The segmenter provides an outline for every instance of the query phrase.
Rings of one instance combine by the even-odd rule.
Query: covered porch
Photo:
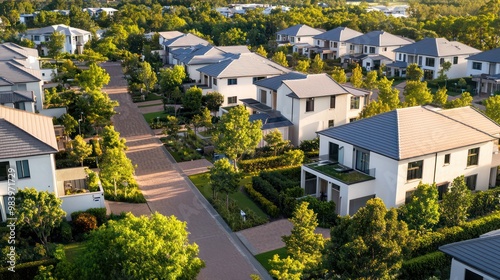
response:
[[[476,82],[477,86],[475,91],[481,94],[494,95],[496,91],[497,92],[500,92],[500,74],[491,75],[485,74],[480,74],[482,75],[477,75],[472,77],[472,81]]]

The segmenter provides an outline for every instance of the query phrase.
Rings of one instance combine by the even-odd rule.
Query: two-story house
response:
[[[313,37],[315,47],[311,50],[315,53],[320,54],[322,59],[335,59],[342,56],[348,54],[348,51],[346,43],[347,40],[363,35],[363,33],[354,30],[347,27],[337,27]]]
[[[384,31],[373,31],[346,41],[348,50],[348,54],[343,56],[342,59],[344,63],[357,62],[368,71],[377,70],[381,65],[391,63],[395,58],[393,50],[400,47],[413,43],[414,41],[410,39],[388,33]]]
[[[88,7],[90,8],[83,8],[82,10],[85,12],[89,13],[90,16],[94,18],[98,18],[100,14],[104,13],[103,12],[109,17],[112,17],[119,11],[116,9],[108,7],[94,8]]]
[[[467,58],[467,75],[472,76],[472,80],[476,82],[476,92],[480,93],[484,93],[492,95],[496,92],[500,92],[500,48],[496,48],[491,50],[472,55]]]
[[[417,63],[424,72],[424,79],[437,79],[443,63],[450,62],[452,66],[445,73],[449,79],[459,78],[466,76],[467,68],[467,58],[471,55],[479,53],[481,51],[456,41],[449,41],[444,38],[424,38],[423,40],[398,48],[394,50],[395,56],[395,62],[387,65],[387,71],[389,76],[406,76],[406,68],[408,64]]]
[[[282,45],[286,45],[291,44],[293,52],[295,52],[309,57],[311,47],[314,47],[314,41],[313,37],[320,34],[324,32],[323,30],[316,29],[304,24],[298,24],[282,30],[281,30],[276,33],[276,39],[278,46]]]
[[[48,50],[46,46],[45,47],[45,42],[50,41],[51,36],[54,32],[58,32],[64,35],[65,39],[63,47],[60,51],[65,52],[72,54],[83,54],[84,45],[91,40],[91,32],[61,24],[34,29],[30,29],[26,31],[24,36],[28,39],[34,42],[34,43],[40,51],[40,55],[44,56],[48,55]]]
[[[467,107],[445,110],[429,107],[418,106],[395,110],[341,126],[328,129],[318,132],[320,143],[320,161],[302,166],[301,186],[307,194],[312,194],[317,196],[326,195],[327,199],[335,202],[337,206],[337,213],[341,215],[352,215],[370,199],[376,197],[381,198],[387,207],[395,207],[406,203],[420,182],[431,184],[435,183],[438,188],[440,199],[454,178],[464,175],[467,186],[472,190],[485,190],[496,184],[497,168],[500,164],[500,155],[498,151],[498,142],[500,134],[500,126],[472,107]]]
[[[280,75],[291,71],[287,68],[282,66],[266,58],[254,53],[241,53],[219,62],[202,67],[197,70],[200,72],[203,92],[205,94],[212,91],[217,91],[224,96],[224,101],[221,108],[222,113],[225,107],[230,106],[235,106],[242,103],[239,99],[255,98],[256,90],[255,81],[270,77]]]
[[[29,65],[25,65],[23,60],[12,59],[5,61],[0,61],[0,93],[5,93],[4,98],[4,104],[20,109],[26,110],[31,112],[43,110],[43,99],[42,84],[43,84],[40,70],[27,68],[30,66]],[[33,98],[32,103],[27,99]],[[11,98],[11,103],[6,99]],[[27,102],[31,104],[26,104]]]
[[[79,194],[67,195],[65,187],[69,185],[80,186],[85,186],[85,175],[82,176],[83,168],[79,168],[61,171],[56,169],[55,160],[55,154],[59,150],[51,117],[45,116],[11,108],[0,106],[0,216],[1,220],[5,221],[7,216],[6,208],[8,200],[9,186],[14,190],[33,187],[40,191],[50,191],[63,200],[62,208],[67,212],[67,217],[70,218],[70,214],[75,211],[91,208],[101,208],[105,207],[102,187],[98,192],[83,192]]]
[[[164,48],[165,54],[165,59],[164,63],[173,64],[173,55],[172,51],[176,50],[176,49],[192,47],[199,45],[209,45],[209,42],[195,35],[189,33],[187,34],[183,34],[179,36],[170,39],[164,40],[162,44]],[[160,35],[160,41],[162,40]]]

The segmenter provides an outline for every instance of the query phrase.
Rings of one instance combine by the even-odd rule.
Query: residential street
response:
[[[235,233],[231,232],[219,216],[187,178],[183,170],[191,168],[184,163],[181,168],[165,150],[158,138],[156,138],[136,106],[127,93],[126,82],[123,78],[120,63],[105,63],[101,65],[107,70],[111,77],[111,82],[104,90],[110,95],[111,99],[119,101],[120,106],[116,108],[117,114],[112,119],[116,129],[127,141],[128,150],[127,155],[137,167],[136,172],[136,179],[147,201],[147,205],[152,212],[157,211],[167,216],[174,215],[179,219],[187,222],[190,242],[198,243],[200,250],[199,257],[205,261],[206,266],[199,275],[197,279],[250,279],[250,274],[259,274],[265,279],[271,279],[267,273],[237,237]],[[125,209],[134,212],[134,204],[123,205],[111,204],[112,210],[114,206],[119,206],[121,211]],[[143,212],[145,208],[141,206],[137,209]],[[199,163],[192,168],[200,169]]]

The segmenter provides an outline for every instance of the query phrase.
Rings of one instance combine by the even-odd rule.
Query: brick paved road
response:
[[[123,86],[123,80],[119,63],[106,63],[102,65],[110,74],[112,80],[105,90],[112,99],[119,101],[120,106],[115,109],[119,113],[113,117],[115,127],[127,141],[128,150],[127,154],[133,163],[138,165],[136,172],[136,178],[148,202],[149,208],[153,211],[157,211],[165,215],[174,215],[180,219],[187,222],[190,241],[198,243],[200,250],[199,256],[206,262],[206,267],[201,272],[198,279],[229,279],[233,280],[242,279],[250,279],[250,274],[259,274],[266,279],[270,279],[269,275],[263,269],[244,246],[234,233],[229,231],[218,215],[185,176],[175,162],[162,146],[145,121]]]

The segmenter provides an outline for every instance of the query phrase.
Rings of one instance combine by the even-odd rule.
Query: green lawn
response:
[[[267,271],[270,271],[271,268],[269,264],[269,260],[272,259],[275,254],[277,254],[279,255],[281,259],[286,258],[287,256],[286,248],[284,247],[256,255],[255,256],[255,257]]]
[[[69,262],[75,262],[79,256],[83,254],[86,245],[85,242],[78,242],[74,243],[71,243],[64,246],[66,257]]]
[[[168,115],[161,111],[160,112],[156,112],[143,114],[144,117],[147,122],[148,123],[152,123],[150,122],[158,117],[165,117]]]
[[[145,97],[145,101],[160,100],[164,99],[163,98],[162,96],[159,96],[155,94],[151,93],[149,94]]]
[[[259,216],[263,218],[267,218],[267,215],[242,191],[238,191],[238,192],[231,194],[230,197],[232,199],[237,203],[240,208],[247,208],[253,211]],[[212,198],[212,191],[209,185],[209,172],[201,174],[194,175],[188,176],[193,183],[200,191],[206,198]],[[246,176],[241,180],[240,185],[244,185],[251,182],[251,176]]]

